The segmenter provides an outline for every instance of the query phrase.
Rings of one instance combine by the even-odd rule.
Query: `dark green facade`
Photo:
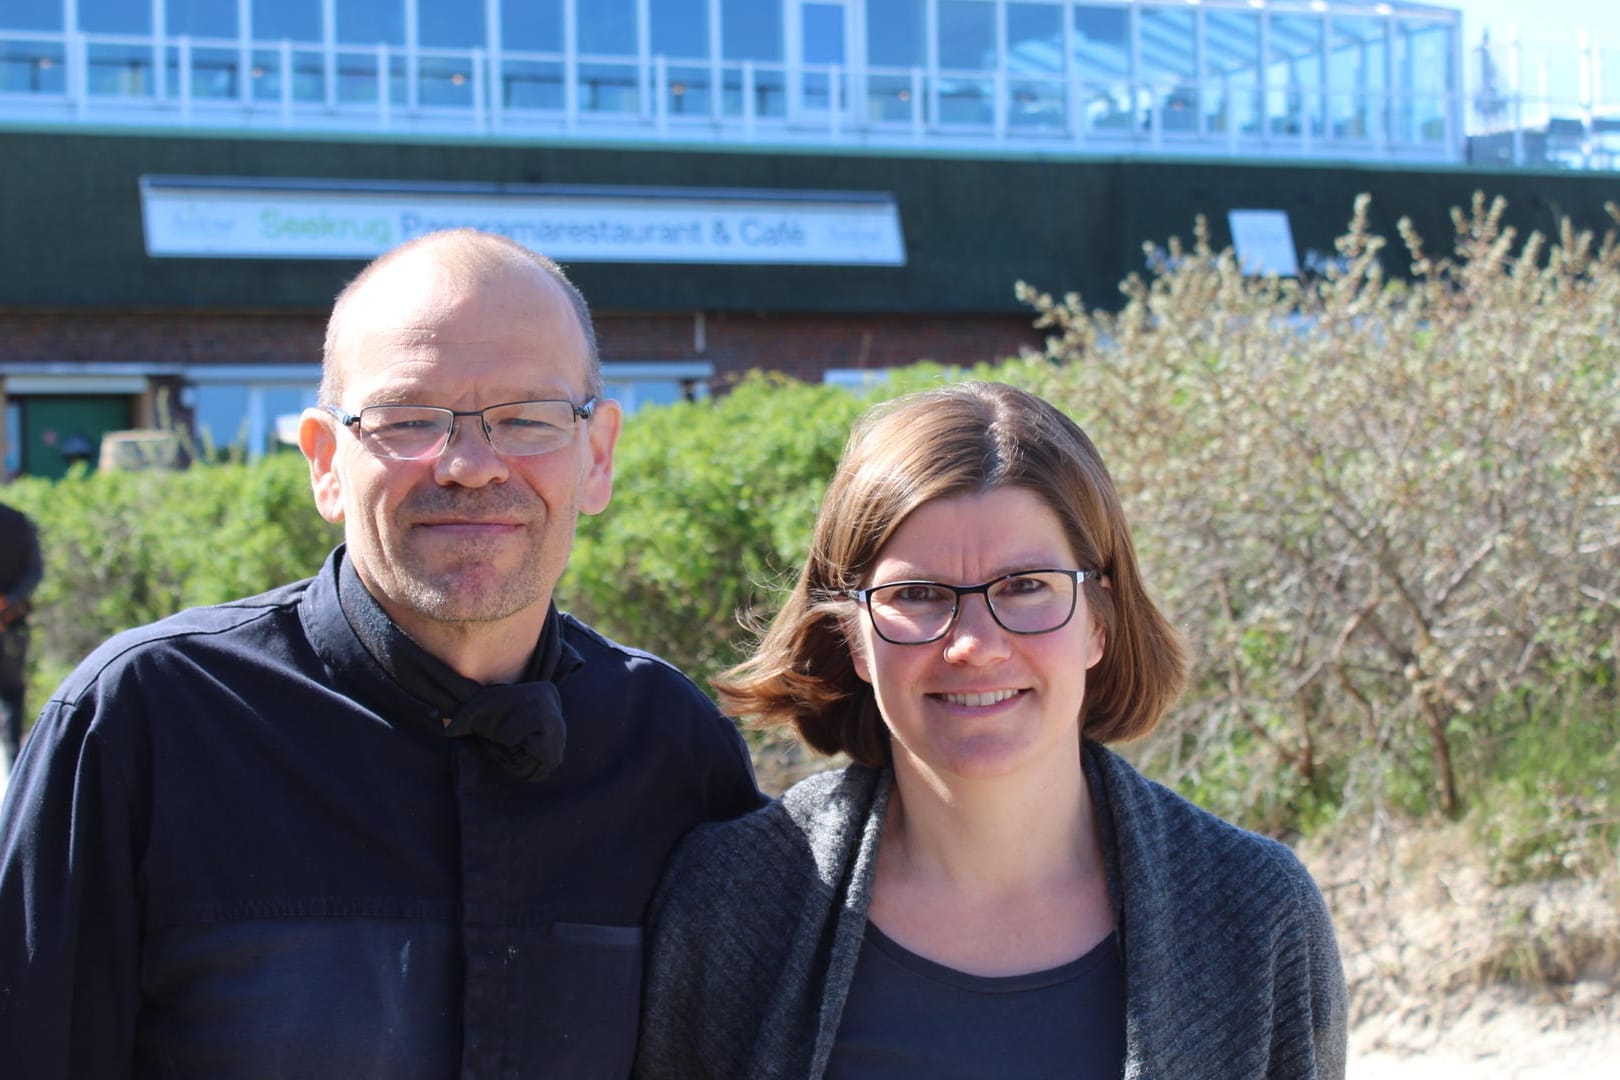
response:
[[[1123,159],[1046,159],[526,146],[502,144],[218,138],[0,131],[0,308],[322,310],[359,263],[321,260],[152,259],[144,251],[138,181],[142,175],[269,177],[889,192],[899,205],[907,252],[905,267],[758,267],[576,264],[569,271],[598,310],[626,312],[693,311],[808,313],[1017,313],[1013,284],[1022,279],[1049,291],[1080,291],[1092,305],[1113,306],[1121,277],[1144,266],[1142,243],[1190,235],[1195,214],[1207,214],[1216,242],[1226,243],[1226,211],[1235,208],[1287,210],[1302,263],[1331,253],[1359,192],[1371,194],[1375,229],[1394,240],[1396,219],[1408,215],[1435,252],[1450,250],[1450,207],[1466,204],[1476,189],[1509,199],[1508,221],[1523,230],[1554,231],[1562,214],[1581,227],[1606,227],[1605,201],[1620,200],[1620,179],[1609,173],[1534,173],[1336,164]],[[1405,260],[1392,253],[1389,271],[1399,273]]]

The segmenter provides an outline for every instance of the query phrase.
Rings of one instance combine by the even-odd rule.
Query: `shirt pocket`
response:
[[[530,942],[535,954],[521,968],[523,982],[522,1000],[533,1003],[533,1011],[525,1022],[520,1072],[534,1068],[545,1075],[593,1080],[598,1077],[623,1080],[632,1066],[638,1032],[643,935],[641,927],[559,922],[549,925]]]

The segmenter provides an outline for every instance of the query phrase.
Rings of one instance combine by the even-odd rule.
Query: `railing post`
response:
[[[1162,149],[1162,126],[1161,105],[1156,89],[1149,84],[1148,91],[1149,119],[1149,145],[1155,151]]]
[[[829,69],[829,133],[836,138],[841,134],[843,127],[843,116],[845,96],[843,85],[844,70],[842,64],[832,64]]]
[[[1221,75],[1223,102],[1223,125],[1227,148],[1228,152],[1235,155],[1237,150],[1236,114],[1231,87],[1230,72],[1223,70]]]
[[[1086,136],[1084,88],[1081,82],[1077,65],[1070,61],[1066,84],[1069,129],[1074,140],[1078,143],[1084,141]]]
[[[751,142],[755,134],[756,109],[755,102],[755,88],[756,84],[754,62],[750,60],[744,60],[741,73],[742,111],[744,139]]]
[[[182,35],[177,39],[178,57],[178,89],[181,119],[183,123],[189,123],[191,117],[192,91],[191,40],[188,35]],[[161,80],[164,73],[160,70],[159,76]]]
[[[244,13],[248,10],[243,0],[238,1],[238,43],[237,54],[238,76],[238,101],[245,108],[251,108],[254,100],[254,88],[252,82],[253,58],[249,23]]]
[[[1512,161],[1515,166],[1522,166],[1524,162],[1524,142],[1523,122],[1524,116],[1522,78],[1522,47],[1518,37],[1517,27],[1510,27],[1509,33],[1508,52],[1512,93]]]
[[[1008,116],[1010,105],[1008,97],[1006,76],[1004,70],[997,69],[992,82],[993,98],[993,131],[997,141],[1005,140],[1008,128]]]
[[[505,97],[501,90],[501,79],[505,78],[505,66],[502,62],[502,52],[479,53],[484,61],[484,78],[489,79],[484,89],[484,105],[489,111],[489,127],[494,128],[501,128],[502,113],[505,109]]]
[[[82,119],[87,111],[88,86],[88,55],[87,45],[83,33],[73,30],[66,36],[67,87],[70,100],[73,104],[76,117]]]
[[[911,97],[910,106],[913,136],[920,142],[925,136],[924,86],[924,74],[921,68],[913,66],[911,70]]]
[[[291,41],[283,37],[279,43],[280,93],[280,114],[283,127],[292,127],[294,88],[293,84],[294,74]]]
[[[655,129],[660,136],[667,134],[668,122],[668,94],[667,63],[664,55],[660,54],[653,57],[653,100]]]
[[[389,48],[385,42],[379,42],[375,49],[375,61],[377,68],[376,78],[378,95],[378,112],[379,126],[386,130],[391,126],[391,99],[389,75]]]
[[[491,128],[491,112],[486,95],[486,79],[485,62],[486,58],[483,48],[474,48],[470,54],[471,70],[470,74],[473,96],[473,107],[479,132],[484,134]]]

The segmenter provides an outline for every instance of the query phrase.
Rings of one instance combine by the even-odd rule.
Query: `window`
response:
[[[698,400],[708,396],[709,381],[713,373],[712,365],[700,362],[609,362],[603,364],[604,396],[618,401],[627,416],[646,406],[671,404],[683,400]]]
[[[486,41],[485,7],[482,2],[470,3],[465,0],[417,0],[418,14],[418,39],[422,47],[468,49],[483,47]]]
[[[1075,61],[1082,84],[1082,97],[1086,128],[1104,131],[1132,131],[1136,126],[1130,35],[1130,9],[1116,5],[1079,5],[1074,8]]]
[[[298,415],[316,402],[317,388],[313,382],[285,383],[223,382],[201,384],[194,388],[193,404],[197,445],[199,456],[219,455],[231,450],[243,452],[253,459],[278,449],[278,418]]]
[[[237,36],[237,6],[233,3],[219,3],[214,0],[167,0],[165,26],[168,34],[218,38],[233,37]]]
[[[501,44],[504,50],[547,52],[563,52],[563,0],[502,0]]]
[[[1323,133],[1321,96],[1323,53],[1323,22],[1319,17],[1277,14],[1270,19],[1269,37],[1271,52],[1267,83],[1267,115],[1270,133],[1274,135],[1297,136],[1307,134],[1318,137]]]
[[[310,43],[322,41],[321,0],[258,0],[253,6],[253,35],[255,39],[266,42],[285,40]]]
[[[104,34],[146,34],[151,32],[151,5],[147,3],[133,3],[128,0],[78,0],[79,29],[89,33]]]
[[[513,52],[560,53],[564,51],[563,0],[502,0],[501,47],[505,55],[501,62],[501,102],[505,107],[516,108],[560,110],[564,107],[564,63],[560,60],[543,60],[513,57]]]
[[[1008,124],[1015,128],[1064,127],[1066,123],[1066,96],[1061,7],[1055,4],[1010,3],[1006,5],[1008,94]]]

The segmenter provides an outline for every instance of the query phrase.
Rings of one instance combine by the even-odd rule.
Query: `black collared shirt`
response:
[[[617,645],[553,610],[528,677],[554,677],[568,733],[561,763],[539,784],[513,778],[471,737],[446,732],[446,710],[472,688],[403,637],[366,627],[369,597],[340,596],[342,548],[316,577],[245,601],[190,611],[111,639],[83,663],[48,702],[14,774],[0,818],[0,1037],[8,1076],[49,1077],[623,1077],[634,1054],[644,911],[670,847],[694,823],[742,814],[760,803],[741,738],[698,689],[660,659]]]

